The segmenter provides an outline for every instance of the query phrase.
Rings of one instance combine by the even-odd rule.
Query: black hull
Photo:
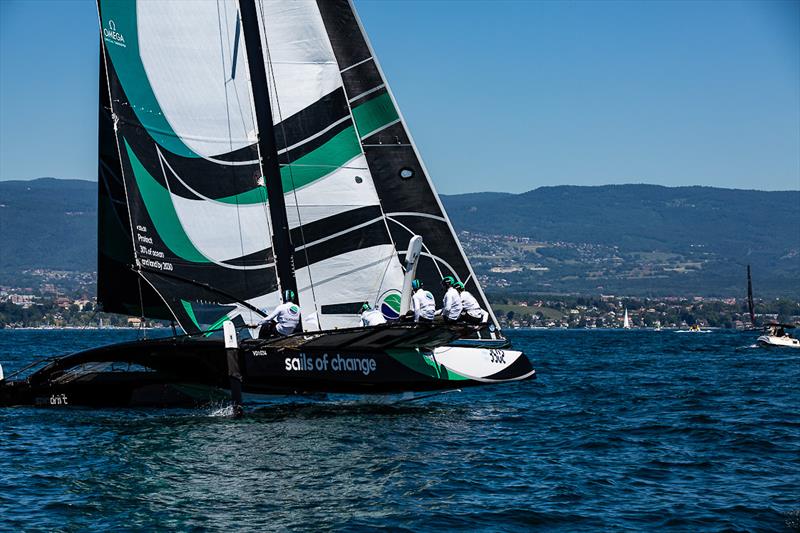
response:
[[[338,331],[334,333],[269,341],[245,340],[237,352],[244,395],[272,395],[334,393],[365,395],[446,390],[529,378],[535,375],[529,359],[519,352],[450,348],[439,357],[433,349],[413,347],[427,341],[437,344],[451,339],[441,337],[440,327],[422,331],[418,328],[371,328]],[[229,400],[230,382],[226,350],[222,340],[180,337],[122,343],[65,356],[46,365],[24,380],[0,382],[0,406],[27,405],[52,407],[73,406],[103,407],[152,406],[196,406]],[[476,359],[474,373],[466,359],[459,359],[450,350],[458,350]],[[438,358],[456,362],[443,364]],[[453,370],[454,366],[467,372]]]

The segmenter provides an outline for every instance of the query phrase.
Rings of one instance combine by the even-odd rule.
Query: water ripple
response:
[[[338,402],[335,398],[283,399],[234,421],[223,405],[196,410],[59,410],[19,408],[0,410],[0,529],[65,531],[118,529],[202,531],[317,530],[344,531],[450,531],[457,528],[481,531],[560,530],[800,530],[800,354],[744,348],[753,342],[748,334],[678,335],[666,332],[514,331],[513,340],[533,357],[539,380],[437,396],[420,403],[399,404]],[[50,355],[121,340],[129,332],[0,331],[0,350],[7,373],[23,366],[35,355]]]

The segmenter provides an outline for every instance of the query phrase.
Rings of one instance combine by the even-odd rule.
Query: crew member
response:
[[[428,323],[432,322],[435,314],[435,301],[433,295],[428,291],[424,289],[422,281],[415,278],[412,282],[412,289],[415,291],[411,301],[411,310],[413,313],[415,322],[424,323]]]
[[[299,305],[295,304],[296,296],[293,290],[286,290],[284,294],[284,303],[278,306],[265,318],[259,324],[261,327],[259,334],[259,339],[265,339],[270,337],[275,333],[286,336],[293,334],[300,321],[301,311]]]
[[[459,292],[462,304],[462,311],[461,320],[471,324],[480,324],[485,322],[488,318],[488,313],[481,308],[478,302],[471,293],[465,290],[465,285],[461,282],[457,282],[455,285],[456,290]]]
[[[455,323],[460,319],[462,311],[462,301],[458,292],[455,288],[456,280],[451,276],[445,276],[442,280],[442,284],[446,291],[443,298],[443,306],[440,312],[445,323]]]
[[[371,307],[369,303],[364,303],[361,309],[361,325],[365,327],[378,325],[386,323],[386,319],[380,311]]]

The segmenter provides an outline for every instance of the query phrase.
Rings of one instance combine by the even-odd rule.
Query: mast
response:
[[[751,326],[755,327],[755,318],[753,297],[752,286],[751,273],[750,264],[747,267],[747,281],[748,285],[747,292],[747,297],[748,309],[750,316],[751,322]]]
[[[294,264],[294,249],[291,238],[285,203],[270,102],[265,64],[260,35],[257,10],[255,0],[239,0],[240,14],[249,70],[258,139],[259,163],[266,185],[270,219],[273,230],[272,242],[277,266],[278,281],[283,293],[291,289],[299,300]]]

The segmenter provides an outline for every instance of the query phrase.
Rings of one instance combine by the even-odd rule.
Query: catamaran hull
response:
[[[29,405],[48,407],[82,406],[97,407],[145,406],[193,406],[225,401],[230,397],[229,370],[224,345],[219,341],[186,339],[178,341],[169,339],[119,344],[66,356],[51,363],[25,380],[0,382],[0,406]],[[440,346],[432,351],[399,348],[380,351],[362,351],[307,349],[301,351],[261,347],[256,342],[237,351],[242,377],[242,388],[245,396],[330,393],[364,395],[432,392],[534,378],[535,372],[528,358],[521,351]]]
[[[456,347],[439,347],[430,352],[419,350],[388,350],[384,352],[310,351],[296,353],[262,353],[244,352],[245,376],[243,387],[244,392],[269,394],[337,393],[358,394],[379,394],[435,391],[520,380],[533,377],[536,373],[529,360],[521,351]]]

